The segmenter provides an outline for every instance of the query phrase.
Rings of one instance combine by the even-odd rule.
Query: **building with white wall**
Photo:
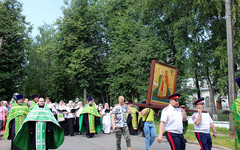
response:
[[[204,81],[205,80],[201,81],[200,88],[201,97],[204,97],[205,99],[205,109],[210,111],[211,109],[214,105],[212,105],[210,99],[210,95],[209,88],[208,88],[206,80]],[[214,93],[214,100],[216,108],[217,106],[217,100],[220,100],[221,102],[221,109],[224,110],[229,110],[228,96],[226,95],[221,95],[218,93]],[[190,78],[186,80],[186,85],[188,88],[192,88],[192,89],[196,88],[194,79],[192,78]],[[190,107],[192,109],[194,108],[193,103],[194,102],[197,100],[197,93],[193,93],[190,97],[189,95],[189,99],[193,101],[187,106]]]

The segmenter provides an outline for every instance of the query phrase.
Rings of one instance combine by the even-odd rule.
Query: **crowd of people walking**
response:
[[[33,95],[31,101],[21,95],[17,95],[15,101],[11,101],[9,104],[5,101],[0,102],[0,126],[1,134],[4,134],[4,138],[12,140],[11,148],[12,150],[25,149],[56,149],[64,142],[64,136],[85,136],[92,139],[94,135],[102,131],[103,134],[109,134],[115,132],[117,150],[121,150],[121,137],[124,136],[128,150],[131,149],[131,135],[137,135],[142,131],[143,135],[145,138],[145,149],[149,150],[156,137],[158,142],[161,143],[163,138],[163,134],[165,134],[172,149],[184,150],[186,141],[183,135],[183,125],[186,120],[186,113],[184,107],[179,107],[179,93],[175,93],[168,97],[170,102],[169,106],[165,107],[162,111],[160,119],[159,131],[159,135],[157,138],[154,120],[154,115],[159,116],[159,110],[157,112],[150,108],[146,108],[136,109],[132,101],[126,102],[123,96],[118,96],[118,103],[113,107],[109,107],[109,103],[105,103],[103,107],[101,103],[97,105],[92,97],[88,97],[88,103],[84,105],[81,101],[77,102],[70,101],[66,102],[60,99],[59,103],[50,101],[49,97],[43,98],[39,98],[38,94]],[[198,112],[193,115],[192,118],[195,124],[196,136],[202,149],[211,149],[212,145],[209,131],[210,127],[214,132],[213,136],[216,137],[217,133],[212,120],[208,113],[206,114],[202,114],[204,107],[204,98],[201,98],[194,103],[198,107]]]

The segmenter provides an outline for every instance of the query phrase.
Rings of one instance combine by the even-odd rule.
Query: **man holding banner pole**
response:
[[[211,136],[209,131],[210,129],[211,128],[213,132],[213,137],[215,138],[217,135],[217,133],[212,119],[209,114],[210,113],[202,113],[202,112],[204,109],[204,98],[202,97],[192,104],[196,105],[198,112],[196,112],[192,115],[192,119],[194,123],[195,133],[197,139],[199,143],[202,150],[210,150],[212,147],[212,141]]]
[[[187,120],[187,116],[185,110],[177,107],[179,107],[179,100],[180,94],[178,93],[174,93],[176,94],[173,94],[168,97],[170,102],[170,104],[162,110],[161,118],[160,120],[161,122],[159,126],[159,135],[157,139],[158,142],[161,143],[163,138],[163,132],[165,129],[166,133],[166,137],[170,145],[172,150],[185,150],[185,141],[182,131],[183,133],[183,121],[185,121]]]

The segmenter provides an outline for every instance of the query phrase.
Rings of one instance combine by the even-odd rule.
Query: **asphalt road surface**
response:
[[[66,136],[65,137],[64,143],[57,149],[59,150],[108,150],[112,150],[116,149],[115,138],[115,134],[113,133],[109,134],[111,135],[104,134],[103,135],[101,131],[100,133],[95,135],[94,138],[88,138],[84,135]],[[138,135],[136,136],[131,136],[131,138],[132,150],[144,150],[145,148],[145,140],[142,136]],[[164,138],[162,143],[158,143],[156,139],[155,140],[152,146],[151,145],[151,150],[161,150],[159,149],[166,150],[171,150],[171,149],[166,139],[165,140]],[[9,140],[0,140],[0,149],[3,150],[10,150],[11,145],[11,141]],[[186,150],[199,150],[200,146],[196,144],[191,144],[187,143],[186,146]],[[122,150],[126,150],[127,149],[125,141],[125,140],[122,136],[122,145],[121,143]]]

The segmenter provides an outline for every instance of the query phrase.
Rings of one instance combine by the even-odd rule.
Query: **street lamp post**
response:
[[[0,37],[0,56],[2,53],[1,47],[3,42],[3,38],[6,36],[16,35],[20,35],[22,33],[15,33],[11,34],[7,34]]]

